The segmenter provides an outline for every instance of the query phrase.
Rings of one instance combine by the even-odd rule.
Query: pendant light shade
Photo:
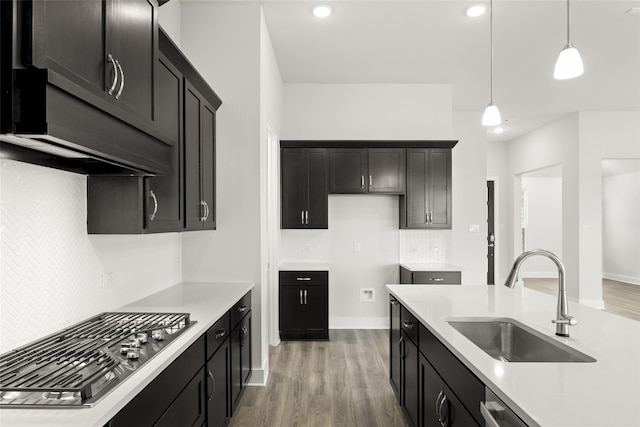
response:
[[[486,108],[483,115],[482,120],[482,126],[495,126],[501,124],[501,116],[499,111],[497,107],[491,102]]]
[[[482,122],[482,126],[495,126],[501,124],[501,116],[499,111],[497,107],[493,102],[493,43],[492,39],[493,15],[493,9],[492,0],[490,0],[490,102],[485,111],[483,115]]]
[[[559,55],[555,65],[554,74],[554,78],[561,80],[574,78],[583,75],[584,69],[581,57],[578,51],[570,41],[570,7],[569,0],[567,0],[567,43]]]

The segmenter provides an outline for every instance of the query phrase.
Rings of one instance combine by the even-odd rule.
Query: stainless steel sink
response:
[[[552,337],[544,335],[513,319],[507,318],[494,318],[478,317],[476,318],[454,318],[447,320],[450,325],[488,354],[495,359],[507,362],[595,362],[595,359],[558,341]]]

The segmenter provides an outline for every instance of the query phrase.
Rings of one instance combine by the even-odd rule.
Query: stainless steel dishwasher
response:
[[[490,389],[485,387],[485,402],[480,402],[480,412],[485,421],[485,427],[528,427],[512,410],[493,393]]]

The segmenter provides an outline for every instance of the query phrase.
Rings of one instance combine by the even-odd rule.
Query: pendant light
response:
[[[554,70],[554,78],[562,80],[577,77],[583,74],[584,70],[581,57],[578,51],[570,41],[570,9],[569,0],[567,0],[567,43],[559,55]]]
[[[501,123],[501,118],[500,113],[497,107],[493,102],[493,44],[492,35],[493,9],[492,0],[490,0],[490,103],[486,108],[482,118],[482,126],[493,126],[497,125]]]

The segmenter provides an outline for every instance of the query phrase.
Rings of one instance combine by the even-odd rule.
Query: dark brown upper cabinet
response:
[[[300,149],[296,148],[282,148],[281,153],[281,196],[282,200],[281,229],[303,229],[307,228],[324,229],[328,228],[328,186],[327,182],[328,158],[327,149],[319,148]]]
[[[185,143],[185,208],[186,230],[194,230],[215,229],[215,174],[214,170],[215,162],[215,109],[194,86],[186,82],[185,89],[184,115],[185,125],[184,139]]]
[[[159,129],[170,138],[173,145],[171,161],[172,174],[147,177],[93,176],[88,176],[88,233],[93,234],[128,234],[210,229],[215,228],[215,113],[221,102],[202,78],[194,70],[167,36],[160,32],[161,52],[159,56],[158,71]],[[197,84],[201,90],[194,89]]]
[[[330,193],[344,194],[371,193],[394,194],[403,194],[405,190],[405,150],[401,148],[333,148],[330,151]]]
[[[452,190],[451,149],[407,149],[407,188],[406,195],[401,202],[401,228],[416,229],[452,229]]]
[[[158,6],[156,0],[113,0],[91,1],[51,0],[2,1],[3,37],[13,34],[13,57],[2,62],[2,74],[12,69],[13,79],[2,79],[3,94],[10,94],[2,112],[2,133],[12,134],[6,141],[27,147],[25,140],[36,140],[45,146],[80,153],[97,165],[114,165],[143,173],[164,174],[171,172],[171,140],[156,126],[159,118],[158,89]],[[86,170],[91,173],[109,169],[105,166]],[[15,24],[10,18],[11,14],[16,16]]]

